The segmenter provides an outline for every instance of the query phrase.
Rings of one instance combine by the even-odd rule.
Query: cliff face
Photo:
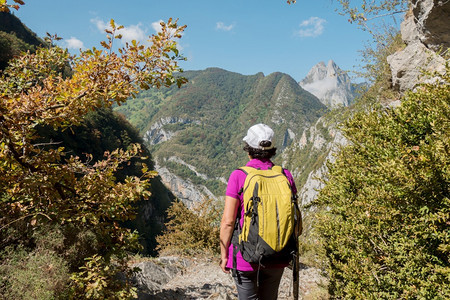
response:
[[[450,5],[450,1],[424,0],[422,1],[412,1],[411,9],[406,15],[404,20],[401,25],[401,30],[402,38],[406,44],[406,48],[388,57],[388,62],[391,68],[393,87],[401,92],[413,89],[419,83],[434,79],[423,75],[423,71],[435,71],[440,73],[444,72],[445,59],[441,56],[450,46]]]
[[[329,134],[332,138],[332,140],[328,142],[325,141],[318,131],[311,135],[310,140],[317,149],[319,151],[326,155],[325,162],[334,162],[334,156],[337,152],[341,146],[345,146],[348,142],[346,138],[343,136],[341,131],[332,126],[326,128]],[[328,170],[325,163],[318,168],[310,173],[309,174],[305,183],[300,190],[298,194],[301,201],[302,206],[309,205],[317,196],[320,190],[323,188],[324,184],[323,180],[326,176]],[[322,144],[317,144],[317,140],[323,140]]]
[[[217,198],[205,185],[193,183],[191,180],[178,176],[167,168],[160,165],[161,164],[155,163],[155,169],[158,173],[164,185],[168,187],[175,197],[182,201],[186,206],[191,207],[195,203],[200,202],[206,198],[217,199]],[[196,171],[195,167],[189,165],[177,157],[174,156],[167,159],[166,160],[172,161],[178,164],[184,165],[194,171],[198,177],[203,178],[205,181],[209,179],[207,176]]]
[[[450,1],[430,0],[423,0],[419,1],[417,0],[413,2],[412,10],[413,14],[409,16],[410,17],[404,21],[409,22],[413,15],[413,21],[416,33],[407,39],[413,38],[415,40],[419,40],[428,48],[436,52],[440,51],[442,46],[444,51],[445,50],[450,47],[450,24],[449,20],[450,14]]]
[[[149,130],[144,133],[144,140],[150,145],[155,145],[162,142],[169,141],[173,136],[177,134],[177,130],[169,130],[165,129],[165,125],[176,124],[183,124],[181,125],[193,124],[200,125],[200,121],[191,120],[186,118],[174,117],[165,117],[152,124]]]

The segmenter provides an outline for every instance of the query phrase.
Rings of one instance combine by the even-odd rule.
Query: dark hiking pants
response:
[[[238,293],[239,300],[277,300],[278,290],[279,286],[284,269],[285,268],[269,268],[267,269],[261,269],[258,271],[237,271],[237,276],[234,277]],[[240,281],[239,283],[238,277],[240,277]]]

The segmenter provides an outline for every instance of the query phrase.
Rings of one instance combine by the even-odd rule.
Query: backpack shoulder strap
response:
[[[247,177],[248,175],[248,174],[255,170],[253,167],[244,166],[237,169],[238,170],[239,170],[243,172]],[[244,191],[244,187],[243,187],[239,190],[238,194],[241,195],[243,192]]]
[[[237,169],[242,171],[247,175],[253,171],[255,170],[255,168],[247,166],[244,166]]]

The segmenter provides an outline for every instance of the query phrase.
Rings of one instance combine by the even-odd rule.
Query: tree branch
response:
[[[39,212],[35,214],[30,214],[23,216],[8,223],[0,228],[0,232],[1,231],[7,227],[15,223],[28,217],[34,216],[41,215],[45,217],[49,220],[53,220],[48,216],[49,215]]]
[[[385,17],[391,15],[402,13],[404,13],[408,11],[406,10],[401,10],[399,11],[391,12],[381,15],[377,15],[373,17],[369,18],[365,18],[364,22],[365,21],[369,21],[379,18]]]

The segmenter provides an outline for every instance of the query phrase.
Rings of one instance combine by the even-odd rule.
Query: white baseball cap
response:
[[[268,126],[264,124],[261,123],[259,124],[254,125],[248,129],[247,134],[243,139],[250,147],[257,149],[268,150],[273,148],[274,147],[272,141],[274,134],[273,130]],[[263,147],[259,144],[263,141],[268,141],[272,144],[268,147]]]

